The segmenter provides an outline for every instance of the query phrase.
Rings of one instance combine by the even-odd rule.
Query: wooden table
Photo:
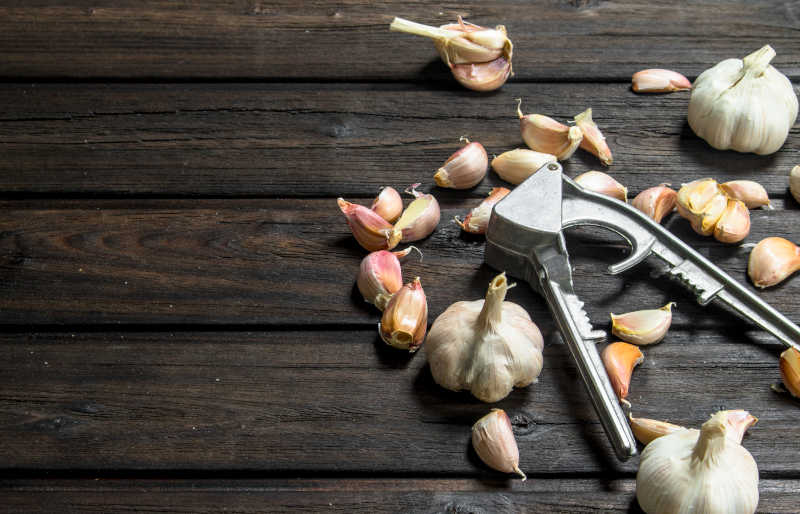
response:
[[[405,260],[405,278],[422,277],[432,320],[455,300],[481,298],[494,272],[483,264],[483,238],[463,236],[451,218],[465,213],[501,181],[493,172],[473,191],[442,190],[433,186],[432,173],[458,146],[462,134],[483,143],[491,155],[521,146],[514,98],[523,98],[523,109],[566,120],[590,106],[615,155],[610,172],[634,194],[664,181],[677,185],[701,177],[758,179],[768,190],[776,210],[753,210],[750,243],[775,234],[800,241],[800,208],[788,193],[788,172],[800,159],[800,134],[795,127],[781,151],[767,157],[712,150],[685,122],[689,94],[637,95],[630,90],[630,74],[646,67],[672,68],[692,78],[724,58],[741,57],[769,42],[778,52],[773,64],[797,83],[800,78],[800,8],[794,1],[705,1],[662,6],[630,1],[469,2],[461,4],[348,1],[146,1],[1,2],[0,11],[0,450],[2,510],[18,512],[119,511],[556,512],[638,511],[634,481],[639,459],[617,463],[543,300],[521,284],[507,298],[526,307],[545,335],[545,365],[538,384],[516,391],[497,404],[511,415],[528,481],[522,482],[485,468],[469,447],[470,427],[491,406],[434,384],[423,351],[411,356],[386,346],[377,335],[378,312],[361,300],[353,282],[363,251],[351,236],[334,198],[369,203],[382,185],[401,189],[417,181],[442,204],[442,223],[430,238],[418,244],[425,257]],[[648,264],[614,278],[603,271],[628,251],[622,242],[581,232],[569,239],[576,286],[595,325],[608,328],[608,314],[677,301],[673,326],[664,343],[645,349],[646,361],[635,371],[630,395],[634,414],[697,427],[718,408],[746,408],[761,420],[743,440],[760,467],[760,512],[800,511],[800,403],[769,389],[779,378],[777,341],[716,307],[700,308],[688,291],[666,279],[651,279]],[[505,24],[514,43],[514,78],[498,91],[481,95],[458,87],[428,41],[387,31],[393,15],[437,25],[460,16],[483,25]],[[748,249],[696,235],[674,214],[664,225],[744,283]],[[800,322],[800,277],[757,294]],[[581,151],[564,164],[570,177],[599,166],[596,158]]]

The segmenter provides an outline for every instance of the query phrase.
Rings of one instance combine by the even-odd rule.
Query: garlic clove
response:
[[[793,397],[800,398],[800,351],[793,348],[789,348],[782,353],[779,360],[780,372],[783,384]]]
[[[751,224],[749,211],[743,201],[732,199],[728,199],[726,207],[719,219],[714,226],[714,237],[719,241],[725,243],[735,243],[744,239],[749,233]]]
[[[576,177],[574,181],[583,187],[592,191],[606,195],[627,203],[627,190],[624,186],[607,174],[599,171],[591,170]]]
[[[457,218],[455,218],[456,223],[466,232],[476,234],[484,234],[487,228],[493,206],[508,194],[511,190],[501,187],[492,188],[490,195],[480,203],[481,204],[470,211],[462,222]]]
[[[629,420],[632,431],[637,440],[646,445],[659,437],[678,431],[687,430],[685,427],[662,421],[645,418],[635,418],[629,415]]]
[[[627,342],[642,345],[654,344],[662,340],[670,327],[672,319],[671,309],[675,302],[671,302],[660,308],[635,311],[619,315],[610,314],[612,321],[612,333]]]
[[[583,133],[580,127],[576,126],[569,127],[547,116],[536,114],[523,115],[521,111],[521,99],[518,99],[517,113],[520,120],[521,137],[532,150],[555,155],[558,160],[568,159],[580,145],[583,138]]]
[[[500,57],[494,60],[484,63],[456,64],[451,68],[451,72],[455,79],[466,88],[477,91],[492,91],[502,86],[512,74],[512,63],[504,57]]]
[[[415,352],[423,343],[427,329],[427,315],[428,311],[426,297],[418,276],[413,281],[400,288],[391,298],[385,308],[378,328],[382,339],[391,346],[411,352]]]
[[[660,93],[687,90],[691,89],[692,84],[686,77],[679,73],[670,70],[662,69],[646,69],[635,73],[632,77],[632,87],[634,92],[641,93]]]
[[[800,202],[800,165],[794,166],[790,172],[789,180],[790,186],[790,191],[796,202]]]
[[[663,184],[645,190],[638,194],[631,203],[636,208],[655,220],[656,223],[660,223],[664,216],[674,210],[677,199],[677,192]]]
[[[740,444],[747,429],[754,425],[759,420],[747,411],[741,409],[731,410],[719,411],[724,413],[725,421],[728,426],[726,431],[726,435],[739,444]]]
[[[613,389],[622,403],[629,403],[625,400],[628,395],[630,381],[634,367],[644,361],[644,355],[637,346],[623,342],[614,342],[605,347],[601,355],[602,360],[611,383]]]
[[[420,240],[428,236],[434,231],[440,220],[440,207],[437,201],[433,195],[421,193],[415,190],[420,184],[413,184],[410,190],[405,191],[416,197],[405,210],[393,228],[402,234],[401,239],[402,242],[411,242]]]
[[[338,198],[337,202],[347,221],[352,233],[361,246],[369,251],[375,251],[394,248],[400,241],[403,234],[375,212],[363,206],[346,201],[342,198]]]
[[[388,222],[393,223],[399,218],[403,210],[403,203],[399,193],[393,187],[383,187],[379,194],[374,200],[371,206],[371,210],[375,212]]]
[[[459,23],[447,25],[438,28],[395,17],[390,25],[390,30],[426,37],[433,39],[443,61],[449,66],[456,64],[486,62],[493,60],[501,56],[506,52],[510,53],[510,42],[507,37],[505,29],[502,25],[495,29],[488,29],[464,22],[459,18]]]
[[[735,180],[718,185],[730,198],[742,201],[748,209],[752,209],[770,205],[768,194],[764,187],[755,181],[745,180]]]
[[[783,281],[800,268],[800,248],[792,242],[780,237],[769,237],[760,241],[750,253],[748,264],[748,274],[755,286],[761,288],[773,286]]]
[[[518,185],[546,164],[558,161],[554,155],[525,149],[515,149],[501,154],[492,160],[491,166],[502,179],[513,184]]]
[[[415,247],[411,246],[402,251],[392,252],[384,250],[372,252],[361,261],[359,273],[357,277],[357,287],[366,301],[373,304],[383,312],[391,297],[403,286],[401,269],[399,258],[405,257]]]
[[[527,478],[519,467],[519,453],[509,416],[501,409],[492,409],[489,413],[478,420],[472,427],[472,445],[481,460],[491,468],[495,470],[507,473],[516,473],[521,476],[523,481]]]
[[[683,211],[693,214],[702,213],[711,200],[719,193],[718,182],[711,178],[706,178],[693,181],[683,185],[678,191],[676,200],[679,213],[686,218],[687,216]]]
[[[613,161],[612,154],[604,136],[592,118],[592,109],[588,108],[583,112],[574,117],[575,124],[582,130],[583,138],[580,144],[580,148],[588,151],[598,157],[605,166],[610,166]]]
[[[451,155],[434,176],[437,186],[458,189],[467,189],[475,186],[484,178],[488,169],[488,157],[485,148],[479,142],[470,142],[465,138],[467,144]]]

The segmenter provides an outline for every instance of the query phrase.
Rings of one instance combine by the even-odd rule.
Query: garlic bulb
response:
[[[738,513],[747,514],[755,512],[758,504],[758,470],[755,461],[750,453],[727,434],[731,430],[725,412],[717,412],[699,430],[691,429],[678,431],[653,440],[642,452],[636,480],[636,494],[640,507],[648,514],[725,514]]]
[[[774,153],[783,145],[796,119],[798,111],[798,99],[788,78],[771,66],[770,61],[775,57],[775,51],[767,45],[742,59],[727,59],[702,73],[694,83],[689,104],[688,121],[694,132],[713,147],[720,150],[731,149],[741,152],[751,152],[762,155]]]
[[[780,237],[769,237],[760,241],[750,253],[748,264],[748,275],[756,287],[763,288],[773,286],[783,281],[800,268],[800,248],[792,242]]]
[[[493,469],[508,473],[516,473],[521,476],[523,481],[526,480],[526,475],[519,469],[519,451],[513,432],[511,422],[507,414],[502,409],[492,409],[490,413],[479,419],[472,427],[472,444],[476,452],[483,462]]]
[[[477,234],[485,234],[492,210],[494,205],[507,195],[511,190],[501,187],[492,188],[490,195],[480,203],[481,204],[470,211],[462,223],[456,216],[455,220],[458,225],[466,232]]]
[[[437,171],[434,177],[437,186],[458,189],[467,189],[475,186],[484,178],[488,169],[488,157],[485,149],[479,142],[471,142],[465,137],[461,139],[467,144],[450,156],[447,160]]]
[[[509,286],[504,272],[494,278],[490,283],[485,300],[462,301],[452,304],[435,320],[429,332],[426,347],[426,352],[434,380],[441,386],[454,391],[466,389],[471,391],[474,396],[485,402],[499,401],[510,393],[513,387],[524,387],[535,382],[542,368],[543,338],[538,328],[523,308],[511,302],[503,301]]]

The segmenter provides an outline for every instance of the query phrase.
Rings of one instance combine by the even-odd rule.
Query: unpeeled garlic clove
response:
[[[800,399],[800,351],[790,348],[781,353],[779,364],[782,382],[791,395]]]
[[[674,210],[676,204],[677,192],[663,184],[645,190],[640,193],[632,200],[631,204],[636,208],[655,220],[656,223],[660,223],[664,216]]]
[[[728,197],[720,189],[716,180],[708,178],[694,181],[683,185],[677,193],[676,204],[678,212],[681,216],[689,220],[692,227],[699,234],[708,236],[713,234],[716,225],[728,206]]]
[[[675,302],[671,302],[660,308],[635,311],[619,315],[610,314],[612,321],[612,333],[627,342],[642,345],[654,344],[662,340],[670,327],[672,319],[671,309]]]
[[[580,148],[588,151],[598,157],[605,166],[610,166],[614,160],[605,138],[592,118],[592,109],[588,108],[583,112],[574,117],[575,125],[580,128],[584,137],[580,143]]]
[[[403,210],[403,203],[399,193],[393,188],[388,186],[381,189],[380,193],[374,200],[371,206],[371,210],[375,212],[388,222],[393,223],[399,218]]]
[[[462,222],[457,218],[455,218],[456,223],[466,232],[476,234],[484,234],[487,228],[493,206],[508,194],[511,190],[501,187],[497,187],[492,189],[488,197],[481,202],[481,204],[470,211]]]
[[[800,165],[793,167],[790,173],[789,177],[790,191],[796,202],[800,202]]]
[[[569,127],[547,116],[536,114],[523,115],[521,109],[521,99],[518,99],[517,113],[520,120],[521,137],[532,150],[555,155],[558,160],[568,159],[580,145],[583,139],[583,133],[580,127],[575,126]]]
[[[558,161],[554,155],[525,149],[515,149],[501,154],[492,160],[491,166],[502,179],[510,183],[517,185],[522,182],[543,166],[549,163],[554,163]]]
[[[375,251],[394,248],[399,243],[403,233],[394,227],[375,212],[363,206],[346,201],[342,198],[338,198],[337,202],[347,221],[352,233],[361,246],[369,251]]]
[[[742,201],[748,209],[752,209],[760,207],[769,206],[770,202],[767,191],[758,182],[747,180],[735,180],[720,184],[720,188],[731,198]]]
[[[754,425],[759,420],[747,411],[740,409],[732,410],[719,411],[724,413],[726,423],[729,427],[725,435],[735,441],[736,443],[741,444],[742,440],[747,429]]]
[[[488,157],[485,148],[479,142],[471,142],[463,137],[467,144],[451,155],[439,169],[434,176],[437,186],[458,189],[467,189],[475,186],[485,177],[488,167]]]
[[[800,268],[800,248],[792,242],[780,237],[769,237],[760,241],[750,253],[748,264],[748,274],[755,286],[761,288],[773,286],[783,281]]]
[[[466,88],[477,91],[492,91],[497,89],[503,85],[512,74],[512,63],[504,57],[500,57],[494,60],[484,63],[458,64],[452,66],[451,72],[455,79]]]
[[[394,252],[383,250],[369,253],[361,262],[357,281],[357,287],[366,301],[373,304],[383,312],[391,297],[403,286],[401,269],[399,258],[405,257],[415,247],[411,246],[402,251]]]
[[[673,71],[664,69],[646,69],[635,73],[632,77],[632,87],[634,92],[641,93],[660,93],[687,90],[691,89],[692,85],[690,81],[683,75]]]
[[[395,230],[401,232],[401,242],[411,242],[420,240],[428,236],[434,231],[440,220],[440,207],[437,201],[433,195],[421,193],[415,190],[421,184],[414,184],[406,192],[415,196],[415,200],[410,203],[394,226]]]
[[[636,346],[625,342],[614,342],[605,347],[601,355],[602,360],[614,391],[621,402],[629,405],[626,399],[628,395],[630,381],[634,367],[644,361],[644,356],[640,349]]]
[[[473,448],[484,463],[495,470],[508,473],[516,473],[521,476],[524,482],[526,477],[519,467],[519,452],[509,417],[502,409],[492,409],[490,413],[479,419],[472,427],[472,440]]]
[[[646,445],[659,437],[681,430],[686,430],[686,427],[681,426],[666,422],[647,418],[635,418],[629,415],[629,420],[632,431],[637,440]]]
[[[627,203],[627,189],[621,184],[608,174],[598,171],[591,170],[576,177],[574,181],[583,187],[592,191],[606,195]]]
[[[427,329],[427,302],[426,297],[418,276],[411,282],[406,284],[392,296],[385,308],[378,328],[382,339],[391,346],[411,352],[415,352],[423,343]]]
[[[751,224],[749,210],[742,201],[729,198],[725,209],[714,227],[714,237],[719,241],[725,243],[735,243],[744,239],[749,233]]]

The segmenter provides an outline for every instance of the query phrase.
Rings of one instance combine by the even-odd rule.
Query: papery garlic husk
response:
[[[627,188],[625,187],[608,174],[599,171],[591,170],[576,177],[574,181],[586,189],[612,197],[627,203]]]
[[[375,251],[394,248],[401,240],[402,232],[394,227],[375,212],[363,206],[346,201],[342,198],[338,198],[337,202],[347,221],[352,233],[361,246],[369,251]]]
[[[718,185],[730,198],[742,201],[748,209],[753,209],[770,205],[768,194],[764,187],[755,181],[745,180],[735,180]]]
[[[600,130],[592,118],[592,109],[588,108],[583,112],[575,116],[574,120],[576,125],[581,129],[583,136],[580,147],[598,157],[604,166],[610,166],[614,160],[605,138]]]
[[[679,73],[670,70],[662,69],[646,69],[635,73],[632,77],[632,88],[634,92],[641,93],[662,93],[686,90],[691,89],[692,84],[686,77]]]
[[[629,420],[632,431],[637,440],[646,445],[655,439],[677,431],[687,430],[687,428],[679,425],[657,420],[645,418],[635,418],[629,414]]]
[[[795,200],[800,203],[800,165],[793,167],[790,173],[789,177],[790,191]]]
[[[730,430],[724,412],[717,412],[702,426],[701,430],[689,429],[672,433],[656,439],[646,446],[641,455],[639,468],[636,479],[636,496],[642,510],[648,514],[724,514],[737,513],[750,514],[755,512],[759,500],[757,466],[751,454],[726,433]]]
[[[746,206],[742,201],[729,198],[725,209],[714,227],[714,236],[718,241],[726,243],[735,243],[744,239],[749,233],[751,224],[749,211]]]
[[[664,216],[674,210],[677,199],[677,192],[663,184],[645,190],[640,193],[632,200],[631,205],[638,209],[653,219],[656,223],[660,223]]]
[[[525,149],[515,149],[501,154],[492,160],[491,165],[500,178],[512,184],[517,185],[521,183],[546,164],[558,162],[554,155]]]
[[[466,232],[476,234],[485,234],[488,224],[493,206],[508,194],[511,190],[501,187],[497,187],[492,189],[488,197],[482,201],[480,205],[469,212],[463,222],[455,218],[456,223]]]
[[[403,203],[399,193],[393,188],[388,186],[381,189],[380,193],[374,200],[371,206],[371,210],[375,212],[388,222],[393,223],[399,218],[403,210]]]
[[[495,90],[502,86],[512,74],[512,66],[511,61],[503,57],[500,57],[494,60],[484,63],[459,64],[451,66],[451,72],[453,76],[460,84],[469,89],[482,92]]]
[[[750,414],[747,410],[737,409],[735,410],[728,410],[720,411],[724,418],[727,425],[726,436],[730,438],[740,445],[747,429],[756,423],[758,419]]]
[[[658,309],[640,310],[618,315],[611,313],[612,327],[612,333],[624,341],[640,345],[647,345],[657,343],[663,339],[671,325],[672,317],[671,309],[675,302],[671,302]]]
[[[621,402],[628,404],[626,399],[629,392],[629,385],[634,367],[644,361],[644,355],[637,346],[623,342],[615,342],[606,346],[601,354],[601,358],[609,378],[612,388]]]
[[[728,59],[703,72],[694,82],[688,110],[688,122],[693,131],[713,147],[720,150],[731,149],[741,152],[751,152],[762,155],[774,153],[783,145],[796,119],[798,111],[798,100],[790,80],[769,64],[776,53],[768,44],[742,59]]]
[[[800,248],[792,242],[780,237],[769,237],[760,241],[750,253],[748,264],[748,275],[756,287],[763,288],[773,286],[783,281],[800,268]]]
[[[491,468],[495,470],[507,473],[516,473],[521,476],[523,481],[527,478],[519,467],[519,453],[509,416],[502,409],[492,409],[490,413],[479,419],[472,427],[472,445],[481,460]]]
[[[361,262],[357,281],[357,287],[366,301],[373,304],[383,312],[391,297],[402,287],[402,274],[399,259],[406,256],[415,247],[409,247],[402,251],[394,252],[383,250],[369,253]]]
[[[434,176],[437,186],[458,189],[467,189],[475,186],[484,178],[488,169],[488,158],[486,150],[480,143],[466,140],[467,144],[450,156],[438,170]]]
[[[391,297],[384,311],[378,327],[382,339],[389,345],[399,349],[403,349],[413,352],[417,351],[424,341],[427,328],[427,315],[428,311],[426,297],[418,276],[411,282],[406,284]]]
[[[522,137],[526,144],[534,151],[555,155],[558,160],[566,160],[577,150],[583,139],[583,133],[580,127],[576,126],[569,127],[547,116],[539,114],[523,115],[521,109],[521,99],[518,99],[517,113],[520,120],[520,128]]]
[[[401,232],[401,242],[411,242],[420,240],[430,235],[436,228],[440,220],[440,207],[437,201],[433,195],[421,193],[415,190],[420,184],[414,184],[407,192],[415,196],[415,200],[410,203],[394,226],[394,229]]]
[[[433,322],[426,345],[426,352],[434,380],[444,388],[455,391],[470,390],[474,396],[485,402],[496,402],[507,396],[514,387],[524,387],[535,382],[542,368],[542,356],[543,340],[540,331],[524,309],[515,303],[504,301],[508,285],[504,272],[491,280],[485,300],[461,301],[451,305]]]
[[[780,372],[783,384],[793,397],[800,398],[800,351],[793,348],[789,348],[782,353],[779,360]]]

